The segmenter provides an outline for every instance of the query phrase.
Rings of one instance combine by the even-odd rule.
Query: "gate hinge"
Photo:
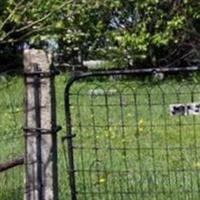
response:
[[[66,140],[70,140],[75,137],[76,137],[76,134],[67,134],[66,136],[62,137],[62,141]]]
[[[56,126],[51,129],[37,128],[28,127],[24,127],[23,129],[25,132],[29,132],[32,134],[25,134],[24,133],[25,137],[38,135],[42,135],[55,134],[61,130],[63,128],[60,126]]]

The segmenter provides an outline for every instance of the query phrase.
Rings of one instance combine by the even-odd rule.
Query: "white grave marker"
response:
[[[170,112],[172,116],[181,116],[196,115],[200,115],[200,103],[189,103],[187,104],[171,104],[170,107]]]

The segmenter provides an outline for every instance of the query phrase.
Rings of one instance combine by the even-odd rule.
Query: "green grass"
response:
[[[183,81],[167,80],[157,84],[147,81],[121,80],[77,82],[71,87],[70,105],[72,116],[72,131],[77,135],[73,140],[76,173],[75,173],[78,199],[82,200],[115,200],[120,199],[147,200],[182,200],[189,199],[196,200],[200,198],[200,121],[199,116],[170,116],[169,105],[176,103],[200,102],[200,84],[196,81]],[[21,128],[22,122],[23,83],[21,78],[13,78],[6,81],[1,80],[0,101],[0,137],[0,162],[11,159],[23,153],[23,136]],[[69,199],[69,190],[67,172],[68,165],[65,161],[65,153],[67,145],[60,140],[65,133],[64,102],[64,89],[67,79],[64,75],[56,78],[57,112],[57,122],[64,128],[58,135],[59,196],[61,200]],[[23,167],[19,167],[0,174],[0,199],[23,199]],[[101,94],[92,95],[90,92],[100,90],[108,91],[112,89],[113,93],[106,96]]]
[[[22,130],[23,122],[22,115],[23,89],[22,79],[17,77],[6,79],[1,79],[0,82],[0,162],[2,163],[6,161],[11,160],[23,155],[23,149],[24,151],[23,142],[23,137]],[[23,177],[23,167],[17,167],[19,168],[12,169],[0,174],[0,199],[3,200],[11,199],[13,200],[18,199],[22,199]]]
[[[200,102],[200,88],[198,84],[191,82],[183,82],[168,80],[158,85],[150,82],[146,84],[138,81],[128,81],[92,82],[75,84],[71,91],[71,103],[73,131],[76,135],[74,139],[74,148],[77,188],[78,195],[79,199],[199,199],[199,166],[200,156],[199,152],[200,142],[199,132],[198,130],[200,121],[198,116],[191,116],[171,117],[169,110],[169,104],[179,103]],[[116,94],[108,95],[89,95],[92,89],[96,91],[105,90],[105,91],[116,90]]]

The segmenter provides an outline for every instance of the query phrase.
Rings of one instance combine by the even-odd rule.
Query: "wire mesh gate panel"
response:
[[[66,88],[65,94],[67,133],[66,138],[68,146],[68,161],[69,185],[71,193],[71,199],[76,200],[119,200],[123,199],[138,200],[166,200],[200,199],[200,117],[197,112],[190,115],[186,115],[182,113],[173,113],[170,109],[170,105],[187,105],[193,103],[197,106],[200,101],[200,84],[198,79],[192,80],[180,80],[170,79],[158,81],[152,79],[147,81],[142,81],[139,79],[133,79],[135,75],[152,74],[150,70],[132,70],[134,71],[114,72],[105,72],[87,73],[71,79]],[[126,77],[132,75],[132,79],[109,79],[108,76],[113,76],[121,74]],[[96,79],[99,76],[104,76],[104,78]],[[175,110],[180,108],[175,106]]]

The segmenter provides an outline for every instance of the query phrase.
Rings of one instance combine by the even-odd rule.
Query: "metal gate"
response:
[[[200,82],[197,75],[185,78],[181,74],[186,72],[188,74],[193,71],[198,71],[200,68],[196,67],[189,68],[157,69],[140,69],[120,71],[103,71],[83,73],[71,78],[66,86],[65,95],[65,104],[67,133],[65,138],[67,142],[67,151],[70,197],[73,200],[128,200],[126,199],[135,200],[179,200],[200,199],[200,103]],[[163,74],[165,75],[164,81]]]

